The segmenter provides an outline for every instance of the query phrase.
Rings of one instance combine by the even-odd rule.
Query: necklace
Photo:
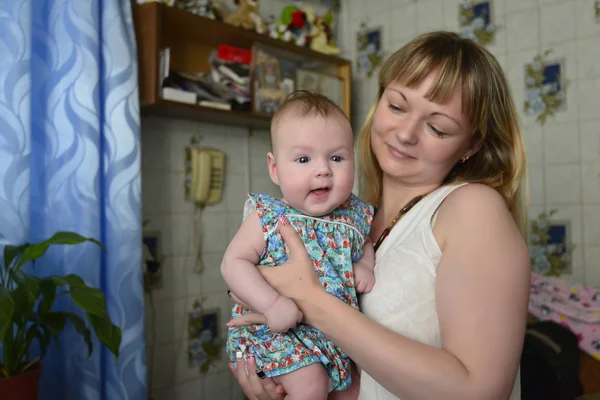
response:
[[[377,241],[374,246],[375,253],[377,250],[399,220],[419,202],[425,195],[421,195],[414,198],[403,207],[394,218],[390,223],[384,230]]]

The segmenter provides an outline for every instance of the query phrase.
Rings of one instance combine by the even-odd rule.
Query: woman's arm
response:
[[[303,263],[304,255],[300,254],[290,268],[280,268],[272,273],[263,270],[263,275],[282,294],[290,297],[296,301],[309,323],[322,331],[378,382],[395,395],[403,399],[505,399],[509,396],[518,368],[525,327],[529,280],[529,260],[526,246],[501,197],[489,187],[478,185],[468,185],[453,192],[444,203],[435,228],[444,250],[436,282],[436,301],[443,342],[441,350],[404,337],[378,324],[333,296],[319,289]],[[293,232],[280,228],[289,247]]]

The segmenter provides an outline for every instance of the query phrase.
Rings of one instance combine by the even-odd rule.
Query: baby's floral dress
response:
[[[286,216],[303,241],[310,256],[319,279],[325,289],[356,309],[359,309],[353,276],[353,264],[361,258],[364,243],[369,233],[373,215],[373,208],[352,195],[339,207],[326,216],[312,217],[301,214],[282,201],[264,194],[250,193],[245,207],[244,218],[252,211],[257,211],[265,238],[265,248],[258,264],[265,266],[277,266],[283,264],[287,259],[288,250],[277,229],[278,218],[282,214]],[[285,374],[315,363],[322,363],[326,369],[331,380],[333,390],[346,390],[351,384],[351,366],[349,357],[322,333],[309,325],[301,323],[284,333],[272,333],[267,325],[252,325],[229,328],[227,344],[227,350],[230,360],[234,361],[236,350],[240,349],[247,354],[255,356],[257,367],[269,377]],[[236,304],[232,310],[232,319],[245,314],[250,311]]]

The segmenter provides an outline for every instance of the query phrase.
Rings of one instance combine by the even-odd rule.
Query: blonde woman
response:
[[[361,313],[322,290],[306,251],[291,225],[282,219],[278,227],[290,250],[290,258],[281,268],[261,269],[264,277],[280,294],[294,300],[308,322],[324,333],[351,357],[361,372],[354,387],[360,400],[417,399],[520,399],[519,363],[526,322],[530,268],[525,238],[526,217],[522,181],[526,166],[524,147],[508,82],[498,62],[487,50],[451,32],[435,32],[421,35],[392,55],[383,65],[379,75],[379,94],[359,138],[359,152],[364,174],[365,200],[377,206],[370,237],[376,245],[375,287],[361,298]],[[281,388],[255,370],[253,359],[238,360],[234,375],[250,400],[284,398]],[[255,314],[229,323],[244,324],[265,321],[261,315]]]

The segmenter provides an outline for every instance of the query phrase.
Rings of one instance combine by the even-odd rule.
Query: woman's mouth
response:
[[[388,149],[392,156],[398,159],[405,160],[412,159],[416,159],[416,158],[409,154],[392,146],[388,145]]]

